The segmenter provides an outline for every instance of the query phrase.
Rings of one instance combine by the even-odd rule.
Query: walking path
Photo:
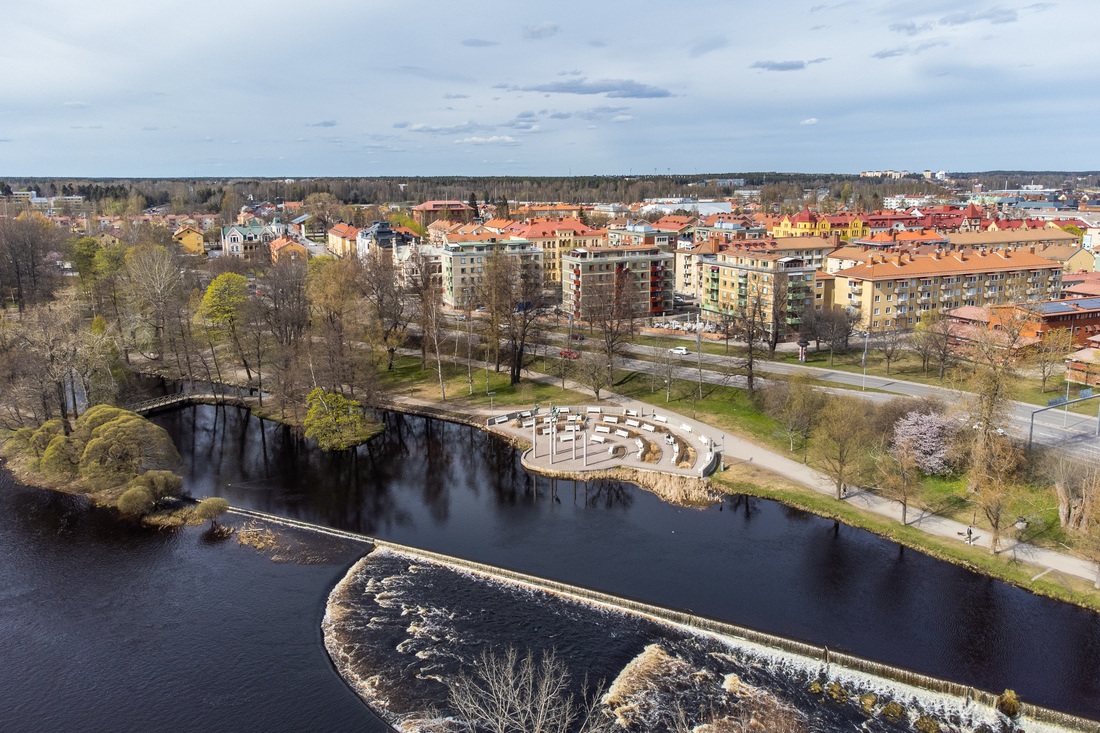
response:
[[[582,449],[577,447],[577,458],[573,460],[573,445],[559,443],[552,465],[545,442],[538,443],[537,450],[525,454],[525,462],[536,470],[572,472],[602,470],[618,466],[685,476],[699,476],[708,452],[697,436],[706,435],[710,444],[715,444],[725,464],[748,462],[823,494],[835,495],[835,486],[828,476],[802,463],[695,419],[614,393],[604,392],[601,402],[592,401],[586,405],[570,405],[574,412],[584,414],[588,406],[601,407],[606,413],[621,415],[628,410],[637,413],[640,423],[643,415],[650,418],[643,422],[656,426],[660,425],[692,445],[698,454],[694,466],[686,469],[674,468],[667,454],[667,445],[659,463],[647,463],[638,459],[633,437],[613,436],[613,440],[627,448],[626,457],[610,460],[605,446],[601,455],[589,442],[589,466],[585,468]],[[1001,553],[1040,568],[1037,574],[1053,570],[1091,581],[1097,580],[1097,565],[1077,557],[1013,540],[1010,529],[1001,533]],[[909,524],[933,535],[961,542],[965,541],[967,525],[935,514],[909,507]],[[901,523],[901,509],[898,503],[865,491],[851,490],[843,501]],[[493,410],[468,408],[491,432],[532,442],[532,427],[512,427],[504,423],[487,425],[495,417],[523,411],[512,406]],[[447,410],[446,404],[394,395],[393,401],[432,410]],[[973,544],[988,549],[992,539],[984,529],[975,532]],[[560,378],[532,373],[524,378],[559,386]],[[603,413],[591,413],[588,434],[595,435],[595,426],[601,424]],[[592,394],[591,390],[571,380],[566,380],[566,388],[579,393]],[[667,418],[667,424],[653,420],[654,414]],[[547,415],[548,405],[540,407],[540,415]],[[538,435],[539,440],[548,442],[550,436]],[[639,433],[651,439],[659,433],[655,430],[652,435]]]

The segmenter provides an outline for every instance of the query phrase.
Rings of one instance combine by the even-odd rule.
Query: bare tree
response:
[[[920,473],[914,452],[908,445],[902,444],[879,456],[876,465],[878,470],[879,482],[876,493],[900,503],[902,512],[902,524],[907,524],[907,511],[911,500],[919,494],[920,482]]]
[[[921,358],[926,373],[929,364],[934,362],[937,366],[939,379],[943,381],[947,371],[955,361],[956,355],[953,346],[952,324],[941,311],[926,311],[921,317],[911,337],[910,342],[914,350]]]
[[[1060,328],[1043,332],[1039,341],[1030,352],[1028,361],[1039,371],[1041,382],[1041,391],[1046,393],[1048,380],[1058,371],[1063,370],[1066,356],[1073,350],[1073,337],[1069,328]]]
[[[377,340],[388,355],[386,367],[388,372],[393,369],[396,350],[403,344],[410,317],[406,303],[405,292],[400,282],[390,251],[376,246],[367,256],[363,271],[362,283],[365,300],[368,307],[370,328],[377,333]]]
[[[861,479],[865,472],[868,445],[871,437],[869,427],[871,423],[868,404],[858,398],[847,395],[834,395],[829,397],[819,413],[819,418],[813,430],[810,454],[812,461],[834,481],[837,499],[843,498],[848,487]]]
[[[872,332],[871,339],[877,352],[881,354],[886,366],[886,374],[890,375],[892,363],[902,351],[906,340],[905,332],[900,327],[894,327]]]
[[[595,733],[615,730],[614,718],[599,710],[599,700],[602,690],[586,691],[578,698],[570,691],[571,681],[567,670],[552,652],[544,653],[538,660],[531,651],[522,656],[510,646],[506,651],[497,655],[486,649],[473,664],[470,673],[461,675],[450,684],[449,703],[471,730],[495,733]]]
[[[578,361],[577,370],[577,379],[585,386],[591,389],[594,393],[596,400],[599,401],[601,392],[611,384],[613,372],[607,363],[605,355],[594,353],[584,353]]]
[[[1016,482],[1016,472],[1023,459],[1021,450],[1004,436],[994,434],[986,440],[978,440],[972,452],[968,478],[968,483],[972,499],[986,517],[991,529],[991,553],[998,553],[1001,531],[1006,523],[1008,508],[1018,489]]]
[[[770,382],[763,392],[764,406],[765,412],[779,423],[789,441],[789,448],[792,453],[795,449],[795,441],[800,440],[805,444],[817,418],[826,400],[825,394],[814,388],[810,376],[803,374],[798,374],[791,377],[789,381],[778,381]]]
[[[614,272],[599,276],[604,279],[587,284],[583,292],[580,307],[581,318],[595,330],[601,342],[606,368],[611,372],[617,359],[626,345],[634,336],[638,322],[644,314],[647,304],[628,266],[618,265]]]

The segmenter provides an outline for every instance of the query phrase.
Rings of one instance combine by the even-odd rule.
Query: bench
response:
[[[636,410],[630,409],[625,409],[624,414],[629,416],[636,417],[638,416],[638,412]]]
[[[709,446],[709,441],[706,435],[701,434],[699,437],[700,442],[705,446]]]
[[[520,413],[520,417],[523,418],[530,418],[532,415],[530,411],[524,411]]]
[[[573,433],[579,430],[581,426],[570,424],[564,426],[564,429],[566,432]]]
[[[629,418],[624,421],[629,426],[636,428],[640,426],[640,422],[635,419]]]
[[[618,417],[607,415],[603,417],[603,421],[609,423],[618,424],[619,420]]]
[[[642,429],[649,432],[654,432],[655,428],[653,425],[644,423],[641,426]]]
[[[606,442],[606,438],[600,435],[595,435],[591,437],[591,442],[603,444]]]
[[[574,414],[567,417],[567,421],[575,422],[579,422],[583,420],[583,417],[579,414]]]
[[[680,428],[686,432],[690,433],[693,431],[692,430],[691,426],[685,423],[682,423],[680,427]]]
[[[601,407],[594,407],[590,406],[585,409],[588,414],[599,414],[603,411]]]
[[[635,444],[639,451],[643,450],[645,446],[645,442],[640,439],[635,439]]]
[[[608,452],[607,450],[608,455],[614,455],[615,449],[616,446],[612,445],[611,444],[608,448]]]
[[[494,419],[494,424],[500,424],[508,422],[511,418],[509,416],[505,415]]]
[[[548,424],[553,422],[554,420],[553,416],[548,415],[544,416],[542,420],[544,424]]]
[[[626,431],[621,429],[617,429],[614,431],[617,436],[627,438],[631,435]]]
[[[667,417],[655,414],[652,416],[654,420],[663,423],[667,423],[668,421]]]
[[[569,442],[573,441],[576,437],[574,433],[563,433],[559,435],[559,442]]]
[[[679,444],[677,443],[673,443],[673,451],[672,451],[674,456],[678,455],[679,451]]]
[[[611,428],[606,426],[599,425],[595,427],[595,433],[611,434]]]
[[[525,428],[530,428],[532,427],[536,424],[534,420],[528,420],[523,422],[522,427]]]

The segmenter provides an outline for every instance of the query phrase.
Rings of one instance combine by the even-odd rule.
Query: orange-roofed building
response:
[[[281,260],[299,260],[303,261],[307,260],[309,255],[308,250],[304,245],[291,238],[285,237],[281,237],[271,242],[269,246],[272,262],[277,262]]]
[[[1061,292],[1061,265],[1027,251],[957,252],[915,256],[909,253],[875,254],[866,262],[835,272],[834,305],[859,310],[861,329],[912,328],[924,312],[972,306],[984,307],[1008,302],[1057,299]]]
[[[411,210],[414,218],[421,226],[426,226],[439,219],[446,219],[454,221],[469,221],[475,214],[473,209],[465,203],[455,200],[431,200],[415,206]]]
[[[559,283],[562,279],[561,258],[564,253],[577,248],[597,247],[607,243],[606,232],[594,229],[575,218],[560,218],[556,219],[540,219],[521,224],[515,224],[506,228],[505,233],[510,237],[529,241],[543,250],[543,263],[545,277],[548,283]]]
[[[356,248],[358,232],[358,228],[343,222],[339,222],[327,231],[327,242],[329,251],[334,255],[341,258],[356,254]]]

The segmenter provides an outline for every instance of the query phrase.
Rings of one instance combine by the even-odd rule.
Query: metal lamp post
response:
[[[497,392],[494,391],[486,392],[490,399],[490,409],[491,417],[494,415],[493,398]]]

